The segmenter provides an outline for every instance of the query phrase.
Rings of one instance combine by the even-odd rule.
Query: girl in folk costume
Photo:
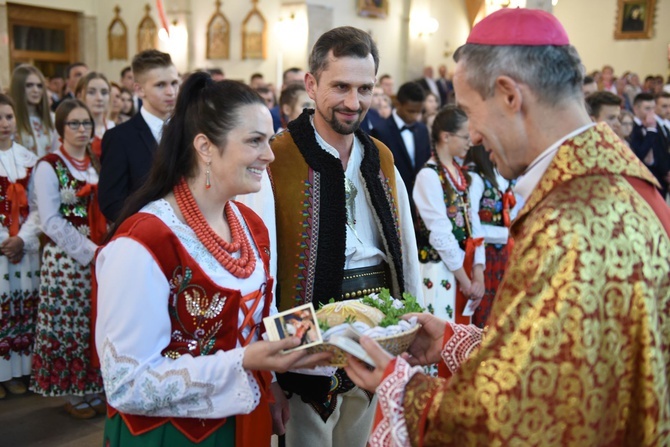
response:
[[[29,65],[18,65],[12,75],[10,93],[15,105],[17,131],[15,137],[16,141],[40,157],[50,152],[58,146],[58,136],[54,127],[45,81],[42,74],[36,67]]]
[[[165,129],[148,181],[129,201],[111,233],[111,240],[98,253],[96,265],[97,293],[96,341],[109,407],[104,437],[106,446],[254,446],[269,445],[275,419],[277,433],[282,434],[288,403],[269,371],[310,366],[327,359],[328,355],[307,355],[304,350],[282,355],[281,351],[301,343],[295,336],[278,342],[261,341],[261,320],[274,311],[269,263],[269,236],[261,219],[247,207],[230,199],[235,196],[259,191],[263,172],[274,158],[268,142],[273,133],[271,115],[259,96],[246,85],[232,81],[213,82],[208,73],[193,73],[181,87],[174,114]]]
[[[102,381],[99,371],[90,364],[90,323],[91,263],[96,249],[106,231],[106,221],[98,209],[97,190],[99,162],[91,152],[89,143],[94,133],[93,117],[84,104],[77,100],[65,100],[56,109],[56,128],[63,142],[59,150],[42,158],[37,165],[33,178],[34,194],[43,231],[49,239],[43,248],[40,293],[33,359],[32,390],[45,396],[68,396],[69,400],[65,408],[74,418],[90,418],[106,410],[102,395]]]
[[[95,132],[91,147],[93,153],[100,159],[102,150],[101,146],[103,135],[109,129],[115,127],[115,123],[109,119],[107,115],[110,104],[110,85],[107,79],[102,73],[96,72],[89,72],[81,77],[77,83],[75,90],[75,96],[87,106],[93,116],[95,124]]]
[[[431,136],[434,147],[433,155],[417,175],[413,195],[419,217],[419,255],[424,286],[423,290],[425,302],[436,316],[449,321],[466,324],[470,323],[472,313],[484,294],[484,248],[481,240],[472,240],[468,193],[468,175],[461,170],[453,157],[465,157],[469,147],[469,137],[467,133],[467,117],[461,110],[453,106],[447,106],[439,111],[434,120]]]
[[[16,127],[13,101],[6,95],[0,93],[0,198],[0,275],[0,368],[0,398],[5,398],[6,390],[13,394],[24,394],[27,387],[17,378],[30,374],[35,314],[38,297],[39,277],[39,223],[37,219],[36,211],[29,212],[27,193],[30,176],[37,161],[36,155],[12,140]]]
[[[483,299],[473,315],[473,324],[481,328],[485,326],[499,285],[504,273],[513,242],[509,238],[509,227],[519,208],[517,202],[521,203],[521,199],[517,200],[513,192],[514,181],[509,181],[502,177],[491,161],[483,146],[474,146],[468,153],[465,159],[465,163],[468,168],[471,179],[469,190],[471,207],[473,237],[484,237],[486,258],[485,285],[485,291]]]

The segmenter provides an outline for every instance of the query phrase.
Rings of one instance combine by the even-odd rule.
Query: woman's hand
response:
[[[485,291],[485,286],[483,282],[481,282],[474,280],[471,285],[469,299],[474,300],[480,300],[483,298]]]
[[[18,236],[14,236],[7,239],[0,244],[0,253],[8,257],[10,262],[16,264],[20,262],[23,256],[24,241]]]
[[[272,418],[273,434],[280,436],[285,434],[286,424],[290,418],[289,403],[283,391],[277,382],[273,382],[270,387],[276,403],[270,404],[270,410]]]
[[[333,354],[325,352],[314,354],[308,354],[306,350],[301,350],[288,353],[282,351],[289,349],[294,348],[300,345],[300,339],[296,337],[289,337],[285,339],[277,341],[260,341],[252,343],[245,348],[243,360],[243,367],[248,370],[266,370],[284,372],[290,369],[310,368],[326,364]]]
[[[444,335],[446,328],[446,321],[427,313],[411,313],[403,316],[403,319],[408,320],[412,317],[416,317],[418,322],[421,326],[416,337],[410,346],[407,354],[402,355],[412,366],[433,364],[441,361],[441,354]]]
[[[361,388],[374,393],[384,377],[384,373],[390,362],[395,358],[387,352],[375,341],[369,337],[363,336],[360,340],[360,344],[376,364],[375,369],[369,366],[352,355],[347,354],[347,364],[344,368],[348,376],[355,384]]]

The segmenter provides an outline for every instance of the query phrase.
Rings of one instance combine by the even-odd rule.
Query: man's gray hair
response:
[[[502,46],[471,44],[465,44],[459,48],[454,55],[454,61],[465,61],[465,75],[467,83],[485,99],[494,95],[495,80],[500,76],[508,76],[518,82],[527,85],[540,101],[549,105],[555,105],[567,99],[583,99],[582,86],[584,68],[574,46]]]

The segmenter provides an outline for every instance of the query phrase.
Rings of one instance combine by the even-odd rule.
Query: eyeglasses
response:
[[[75,131],[79,129],[81,125],[82,126],[86,129],[90,129],[94,126],[92,121],[67,121],[69,122],[65,122],[65,123],[70,129]]]
[[[465,136],[457,134],[454,133],[453,136],[460,138],[467,142],[470,142],[470,136],[468,135]]]

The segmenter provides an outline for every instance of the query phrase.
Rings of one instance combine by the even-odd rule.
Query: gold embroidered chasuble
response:
[[[464,361],[449,382],[416,374],[406,386],[403,407],[411,445],[481,446],[531,445],[554,446],[670,446],[670,397],[668,391],[670,358],[670,240],[655,212],[630,184],[627,177],[657,184],[652,175],[607,126],[601,123],[564,143],[511,228],[515,244],[480,347]]]

